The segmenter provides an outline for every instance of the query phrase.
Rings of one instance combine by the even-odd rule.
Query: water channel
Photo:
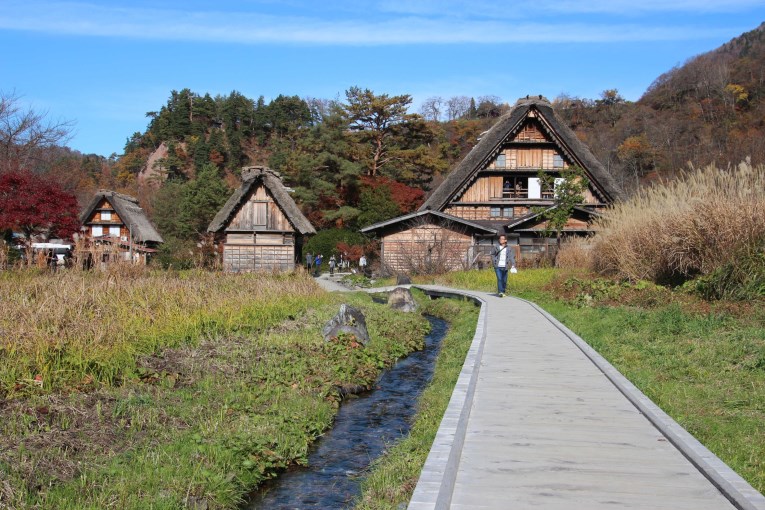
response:
[[[447,326],[446,321],[428,316],[432,331],[426,336],[424,349],[411,354],[383,373],[372,391],[345,401],[338,412],[333,428],[318,441],[310,453],[308,466],[287,471],[269,483],[251,499],[246,508],[250,510],[343,509],[352,507],[354,500],[360,493],[360,482],[368,466],[392,443],[408,433],[420,393],[430,381],[441,341],[446,334]]]

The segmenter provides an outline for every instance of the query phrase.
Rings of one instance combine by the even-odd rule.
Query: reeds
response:
[[[88,377],[107,384],[115,382],[125,370],[132,366],[137,355],[155,352],[158,348],[192,342],[221,332],[252,331],[270,325],[303,309],[320,291],[311,279],[298,275],[233,275],[203,272],[151,272],[128,264],[128,268],[114,266],[103,272],[62,271],[52,274],[46,271],[17,271],[0,273],[0,364],[0,397],[36,387],[57,391],[73,385]]]
[[[697,276],[707,274],[732,261],[736,253],[746,246],[757,246],[765,236],[765,166],[754,167],[748,161],[726,170],[712,166],[688,172],[678,180],[647,189],[628,201],[618,204],[595,225],[600,231],[594,241],[594,262],[596,269],[604,273],[635,281],[643,279],[661,283],[679,283]]]
[[[593,247],[592,238],[572,237],[563,241],[556,257],[555,264],[557,268],[566,269],[582,269],[589,270],[593,269]]]

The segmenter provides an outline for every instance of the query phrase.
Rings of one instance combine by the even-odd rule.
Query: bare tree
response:
[[[457,269],[465,269],[470,265],[469,254],[472,243],[470,236],[461,226],[448,222],[442,225],[436,225],[429,222],[424,218],[418,218],[408,223],[407,230],[385,241],[385,251],[384,270],[388,273],[427,274],[438,274]]]
[[[446,103],[447,109],[447,116],[448,120],[455,120],[463,116],[467,113],[470,106],[470,98],[466,96],[455,96],[448,99]]]
[[[420,110],[421,115],[427,120],[434,121],[440,120],[444,104],[443,98],[437,96],[433,96],[426,99],[422,104]]]
[[[495,95],[485,95],[478,98],[477,114],[478,118],[493,118],[498,117],[504,113],[507,109],[507,105],[503,105],[501,98]]]
[[[7,93],[0,91],[0,171],[5,172],[15,170],[32,170],[43,155],[44,149],[65,143],[69,140],[74,123],[70,121],[46,121],[47,112],[36,112],[30,108],[26,108],[21,105],[21,98],[15,92]]]

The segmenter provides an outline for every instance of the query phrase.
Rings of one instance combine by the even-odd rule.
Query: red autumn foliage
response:
[[[374,189],[385,186],[390,189],[393,201],[397,204],[402,215],[416,210],[424,201],[424,191],[420,189],[412,187],[400,182],[384,177],[375,177],[363,176],[361,179],[362,185]]]
[[[356,263],[365,252],[365,247],[362,245],[353,245],[343,242],[338,242],[336,246],[338,251],[344,255],[349,260]]]
[[[52,237],[69,238],[79,229],[78,204],[74,195],[65,191],[55,182],[30,172],[11,171],[0,175],[0,230],[10,230],[23,233],[29,241],[33,235],[42,235],[48,238]]]

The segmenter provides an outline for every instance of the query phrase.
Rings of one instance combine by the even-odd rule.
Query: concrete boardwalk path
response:
[[[623,378],[621,391],[605,373],[610,371],[621,377],[604,359],[605,368],[597,366],[592,357],[600,357],[572,333],[533,304],[521,300],[471,292],[484,303],[482,313],[484,331],[475,333],[483,338],[478,346],[474,344],[408,509],[452,508],[456,510],[507,509],[570,510],[574,509],[717,510],[737,508],[765,509],[765,499],[709,452]],[[658,415],[659,429],[626,397],[625,392],[655,408],[646,412]],[[696,457],[714,473],[706,477],[686,456]],[[718,487],[729,490],[740,500],[734,505]],[[685,456],[673,443],[685,441]]]

